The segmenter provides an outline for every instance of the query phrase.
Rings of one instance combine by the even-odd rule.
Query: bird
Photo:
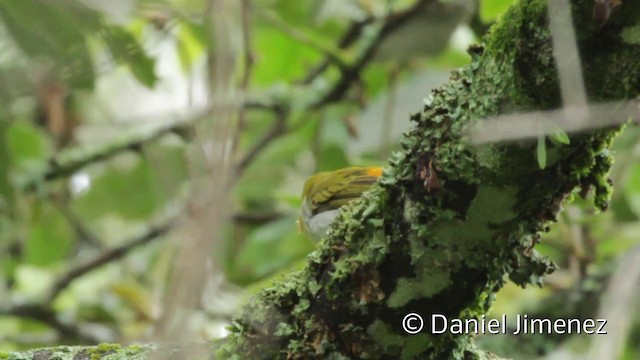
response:
[[[317,241],[326,236],[328,229],[337,216],[341,207],[352,201],[360,198],[382,175],[383,171],[382,167],[376,166],[362,167],[354,166],[327,172],[321,172],[313,175],[306,180],[303,188],[301,210],[297,222],[299,232],[303,233],[313,240]]]

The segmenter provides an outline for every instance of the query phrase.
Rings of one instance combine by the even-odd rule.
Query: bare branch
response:
[[[530,112],[518,114],[502,115],[488,118],[475,126],[468,129],[467,133],[472,143],[478,144],[502,141],[509,141],[536,137],[541,131],[546,134],[554,133],[558,127],[569,133],[619,125],[631,120],[638,122],[640,118],[640,103],[636,100],[623,101],[589,105],[589,116],[577,121],[566,114],[581,113],[577,108],[563,108],[555,110]]]
[[[191,118],[179,118],[174,120],[163,122],[155,122],[130,131],[120,137],[106,143],[94,146],[82,146],[62,151],[50,159],[48,168],[42,173],[23,185],[23,189],[27,191],[34,190],[40,183],[71,175],[77,171],[90,164],[106,160],[116,155],[126,151],[135,150],[139,150],[144,144],[155,141],[168,134],[174,133],[183,136],[188,136],[188,131],[193,121],[203,115],[199,115]]]
[[[310,112],[318,110],[323,107],[342,100],[352,85],[360,80],[360,73],[370,62],[379,46],[386,37],[419,12],[422,8],[434,0],[420,0],[404,11],[390,15],[384,19],[377,33],[368,43],[356,58],[354,62],[341,69],[343,75],[330,87],[327,92],[319,94],[317,98],[308,103],[303,112]],[[271,129],[260,139],[256,143],[236,165],[236,177],[239,177],[261,151],[273,141],[290,131],[286,124],[289,113],[287,104],[276,104],[272,107],[277,117]],[[362,34],[362,30],[369,22],[363,22],[352,26],[343,37],[339,46],[344,47],[356,41]],[[303,82],[309,82],[320,74],[326,68],[321,61],[319,66],[313,69]]]
[[[137,150],[147,143],[155,141],[168,134],[174,133],[184,136],[190,136],[191,126],[210,113],[210,109],[205,109],[192,116],[165,121],[143,126],[107,143],[96,146],[70,148],[61,152],[50,159],[47,169],[22,186],[27,191],[33,191],[40,183],[71,175],[75,172],[90,164],[106,160],[120,153],[130,150]],[[306,107],[308,111],[316,110],[324,106],[342,100],[351,86],[359,80],[360,73],[372,59],[374,54],[382,40],[417,13],[421,7],[435,0],[418,0],[413,6],[401,12],[393,14],[382,20],[381,27],[379,31],[356,57],[354,62],[349,64],[345,63],[343,74],[329,89],[326,93],[322,93]],[[260,139],[248,153],[239,162],[238,169],[245,169],[255,157],[259,151],[263,149],[272,141],[287,133],[277,118],[276,122],[268,135]],[[245,109],[265,110],[278,112],[288,106],[271,94],[267,93],[262,96],[243,99],[241,107]],[[350,26],[339,43],[340,49],[361,39],[364,27],[371,24],[370,20]],[[306,79],[309,81],[319,75],[326,68],[321,60],[320,65],[311,70]],[[251,54],[245,54],[249,65]],[[285,120],[289,114],[285,114]],[[240,121],[238,126],[243,125]]]
[[[73,339],[82,343],[91,344],[99,343],[105,340],[92,335],[75,325],[66,323],[60,320],[52,309],[43,305],[29,304],[15,306],[7,309],[0,308],[0,315],[13,316],[35,320],[51,326],[58,334],[62,338],[69,339]]]
[[[242,77],[239,86],[242,96],[246,97],[250,86],[252,73],[255,60],[254,59],[252,44],[251,21],[251,0],[242,0],[241,5],[241,15],[243,47],[243,55],[244,67]],[[240,136],[244,130],[246,121],[246,109],[244,108],[239,109],[238,119],[236,125],[233,142],[232,156],[235,156],[239,143]]]
[[[178,222],[177,218],[172,218],[157,225],[153,225],[143,233],[126,241],[121,245],[112,249],[105,251],[94,258],[86,262],[71,268],[55,281],[47,298],[46,303],[51,303],[61,292],[67,288],[72,281],[88,273],[97,269],[102,266],[122,258],[135,248],[150,242],[169,232]]]
[[[235,173],[236,178],[239,178],[246,169],[260,153],[266,147],[274,140],[285,134],[288,130],[286,124],[286,118],[284,113],[280,111],[276,117],[275,121],[269,131],[263,135],[243,157],[241,158],[236,166]]]
[[[435,0],[420,0],[405,11],[386,17],[375,37],[373,37],[364,49],[350,66],[342,71],[342,75],[337,82],[332,86],[330,90],[323,95],[309,106],[309,110],[314,110],[324,106],[338,101],[342,98],[353,83],[358,81],[362,70],[369,64],[378,48],[386,37],[414,16],[419,13],[422,7]]]
[[[257,12],[267,21],[288,36],[306,46],[326,55],[330,62],[334,63],[341,69],[347,69],[347,63],[346,56],[342,54],[339,48],[334,48],[315,39],[298,29],[290,25],[278,17],[277,14],[270,10],[256,6]]]
[[[640,282],[640,246],[636,246],[623,258],[617,269],[612,275],[598,311],[598,318],[607,319],[609,323],[607,327],[607,333],[594,339],[589,352],[588,359],[616,359],[621,357],[624,344],[628,337],[634,316],[629,312],[636,308],[638,301],[638,282]]]
[[[587,99],[574,27],[572,25],[571,7],[568,0],[550,1],[548,7],[549,21],[549,25],[552,37],[554,52],[554,57],[559,78],[562,97],[564,106],[571,107],[585,107],[587,104]]]
[[[53,196],[51,196],[51,200],[53,204],[54,204],[70,226],[71,226],[79,240],[86,243],[98,248],[102,248],[103,246],[102,242],[99,239],[83,222],[72,210],[69,206],[59,199],[57,199]]]

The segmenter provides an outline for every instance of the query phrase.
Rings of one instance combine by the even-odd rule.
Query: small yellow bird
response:
[[[341,207],[351,201],[357,199],[375,183],[382,174],[382,167],[350,167],[328,172],[323,172],[313,175],[305,182],[303,190],[301,212],[297,222],[299,231],[303,232],[313,239],[318,240],[325,236],[331,224],[336,217]]]

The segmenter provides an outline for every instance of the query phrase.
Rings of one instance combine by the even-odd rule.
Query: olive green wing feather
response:
[[[339,208],[351,201],[357,199],[375,183],[381,174],[381,169],[377,167],[364,167],[360,168],[351,168],[343,169],[330,173],[322,173],[315,175],[320,177],[313,188],[309,192],[309,198],[311,205],[311,210],[312,214]]]

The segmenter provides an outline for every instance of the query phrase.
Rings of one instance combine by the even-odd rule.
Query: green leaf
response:
[[[83,218],[97,220],[106,215],[115,213],[127,220],[138,220],[147,219],[176,194],[186,176],[186,169],[181,148],[159,147],[155,152],[148,151],[151,155],[148,159],[132,154],[126,154],[116,158],[104,169],[103,165],[98,165],[89,173],[92,179],[91,188],[86,192],[79,195],[75,198],[73,206],[77,213],[82,214]]]
[[[424,352],[430,347],[433,346],[430,337],[425,333],[421,333],[407,337],[407,339],[402,350],[401,357],[402,360],[416,358],[420,354]]]
[[[546,165],[547,158],[546,157],[546,150],[545,137],[543,133],[540,133],[538,136],[537,149],[537,153],[536,151],[538,164],[540,169],[545,169]]]
[[[384,64],[376,63],[375,62],[368,66],[365,70],[363,76],[363,80],[367,86],[363,88],[367,93],[366,95],[369,97],[373,97],[379,93],[386,90],[389,85],[390,73],[388,66],[384,66]]]
[[[640,218],[640,213],[636,213],[629,202],[629,199],[627,194],[623,192],[621,195],[613,197],[610,207],[613,213],[616,220],[617,221],[622,223],[627,222],[629,223],[638,221]]]
[[[51,204],[36,204],[36,208],[29,228],[30,230],[25,243],[25,262],[34,265],[44,267],[58,262],[64,260],[67,256],[73,241],[73,231],[67,221]]]
[[[16,121],[8,128],[6,136],[7,148],[10,158],[17,171],[24,173],[31,174],[35,172],[39,172],[46,168],[46,161],[49,151],[46,138],[39,129],[35,128],[32,124],[22,121]]]
[[[153,318],[153,310],[152,297],[144,287],[137,283],[129,281],[118,281],[111,285],[111,291],[132,309],[136,312],[137,315],[144,319],[148,320]]]
[[[147,55],[143,48],[131,33],[122,27],[118,26],[107,26],[101,34],[103,40],[117,63],[127,66],[138,81],[149,88],[154,86],[158,79],[155,70],[155,63],[154,59]]]
[[[241,283],[250,283],[285,269],[293,262],[306,254],[313,249],[313,243],[297,233],[294,217],[285,217],[261,226],[250,233],[232,265],[230,277]]]
[[[561,128],[551,121],[550,123],[549,123],[552,129],[549,133],[549,138],[556,143],[562,144],[565,145],[569,145],[570,143],[570,139],[566,132]]]
[[[322,148],[319,155],[317,159],[317,171],[330,171],[349,166],[349,163],[343,147],[334,145],[329,145]]]
[[[318,60],[321,56],[316,51],[297,42],[271,26],[265,25],[259,28],[254,32],[255,38],[255,50],[256,54],[268,54],[268,56],[262,56],[257,59],[254,68],[254,80],[257,85],[272,85],[276,82],[280,81],[288,83],[292,80],[299,78],[306,74],[307,69],[306,64],[311,64]]]
[[[623,28],[620,34],[621,37],[623,41],[629,44],[634,45],[640,45],[640,25],[634,25],[636,26],[632,26],[624,28]]]
[[[294,133],[288,134],[270,143],[266,148],[262,150],[247,169],[239,181],[236,189],[238,196],[246,202],[258,202],[271,199],[275,190],[279,187],[292,165],[298,156],[309,148],[312,136],[315,129],[313,120],[308,122]],[[254,145],[264,133],[257,134],[250,146]]]
[[[53,2],[42,0],[30,1],[8,1],[0,2],[0,17],[16,44],[29,56],[35,58],[45,58],[53,61],[53,71],[73,87],[89,89],[93,87],[94,79],[94,70],[90,52],[85,37],[100,30],[100,15],[77,1],[69,1]]]
[[[181,67],[185,73],[189,73],[193,64],[204,52],[207,45],[201,34],[202,30],[197,28],[198,27],[194,24],[186,22],[180,25],[177,37],[177,51]]]

